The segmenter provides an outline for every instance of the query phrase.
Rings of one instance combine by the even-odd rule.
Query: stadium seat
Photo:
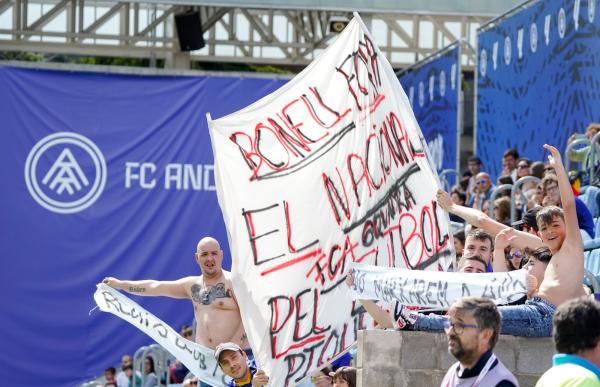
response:
[[[600,238],[594,238],[596,239],[588,240],[583,242],[584,248],[585,251],[588,252],[592,250],[600,248]]]
[[[600,216],[600,202],[599,204],[600,196],[600,188],[593,186],[586,186],[585,193],[579,196],[579,198],[587,207],[592,215],[592,217],[596,218]]]
[[[600,284],[599,286],[600,278],[600,248],[596,248],[590,252],[586,252],[584,255],[584,267],[586,271],[586,279],[583,281],[587,284],[592,286],[594,292],[600,292]]]
[[[590,252],[590,253],[586,258],[584,262],[584,266],[586,270],[590,271],[592,273],[597,277],[600,276],[600,249],[595,249]]]
[[[580,192],[580,196],[581,195],[585,194],[589,186],[590,185],[584,185],[586,186],[582,186],[579,191]]]

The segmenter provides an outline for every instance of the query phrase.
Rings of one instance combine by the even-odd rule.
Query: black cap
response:
[[[519,228],[524,224],[527,224],[531,229],[532,227],[535,231],[539,230],[536,218],[537,213],[544,207],[538,206],[537,206],[525,213],[522,220],[517,221],[511,224],[512,227]]]

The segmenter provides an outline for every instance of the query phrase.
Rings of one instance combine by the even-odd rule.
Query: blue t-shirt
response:
[[[593,218],[591,213],[585,204],[579,199],[575,198],[576,211],[578,222],[579,228],[587,232],[591,238],[595,238],[595,232],[594,227]]]

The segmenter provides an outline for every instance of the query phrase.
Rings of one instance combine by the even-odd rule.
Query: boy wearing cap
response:
[[[269,377],[262,370],[258,370],[253,359],[249,359],[246,353],[237,344],[230,342],[219,344],[215,351],[215,358],[223,372],[234,380],[229,383],[228,387],[242,387],[249,386],[256,387],[268,384]]]

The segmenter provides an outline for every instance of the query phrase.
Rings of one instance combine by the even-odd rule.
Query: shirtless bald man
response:
[[[125,281],[110,277],[105,278],[102,282],[113,288],[123,290],[130,293],[142,296],[163,296],[182,299],[191,299],[194,307],[194,314],[196,322],[196,333],[195,342],[208,348],[215,349],[218,344],[225,342],[234,342],[246,351],[250,348],[241,319],[239,307],[233,292],[230,272],[222,270],[223,253],[217,240],[206,236],[199,241],[195,258],[203,275],[186,277],[173,281],[142,280],[138,281]]]

